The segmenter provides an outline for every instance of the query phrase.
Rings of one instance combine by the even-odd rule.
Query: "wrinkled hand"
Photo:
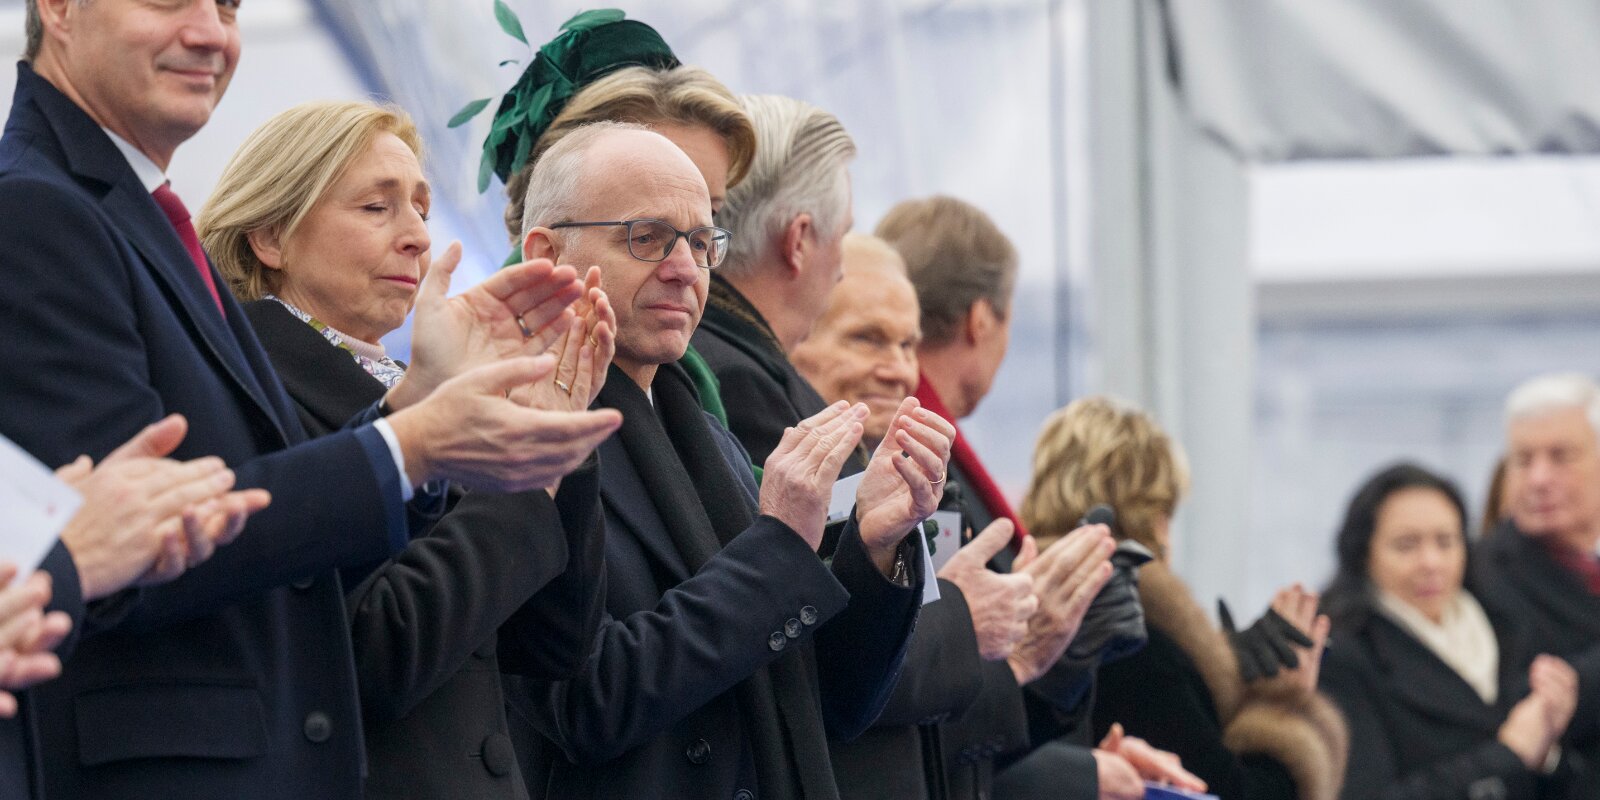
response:
[[[538,355],[550,347],[576,319],[570,305],[585,293],[572,266],[558,266],[546,259],[529,260],[500,270],[476,286],[456,296],[448,297],[451,278],[461,259],[460,243],[452,243],[436,262],[425,266],[425,275],[418,290],[412,337],[412,361],[403,379],[385,396],[389,408],[400,411],[421,401],[446,382],[477,367],[514,357]]]
[[[1013,571],[1031,575],[1040,604],[1029,620],[1027,632],[1007,660],[1019,685],[1030,683],[1046,673],[1060,658],[1075,635],[1093,599],[1113,573],[1109,559],[1116,546],[1106,525],[1090,525],[1075,530],[1040,553],[1032,536],[1025,540],[1022,551],[1013,563]]]
[[[60,661],[52,651],[66,636],[71,626],[70,618],[63,612],[43,612],[51,597],[51,584],[49,573],[35,572],[25,580],[12,583],[17,573],[16,565],[0,562],[0,596],[0,690],[20,690],[57,676],[61,668]],[[6,691],[0,691],[0,718],[12,718],[18,709],[15,697]]]
[[[1268,609],[1259,620],[1244,631],[1237,630],[1230,610],[1224,599],[1218,598],[1218,613],[1220,624],[1236,655],[1242,680],[1249,683],[1263,677],[1276,677],[1281,667],[1292,669],[1300,665],[1295,648],[1310,648],[1313,643],[1309,637],[1272,608]]]
[[[133,584],[148,585],[168,581],[211,557],[217,547],[231,542],[240,533],[247,517],[269,505],[271,496],[260,488],[233,492],[234,475],[218,458],[208,457],[182,463],[163,458],[177,447],[187,432],[187,423],[181,415],[172,415],[146,428],[108,456],[96,469],[86,456],[57,470],[57,475],[83,494],[83,503],[59,535],[72,556],[85,600],[99,599]]]
[[[1143,783],[1136,769],[1121,755],[1102,749],[1096,749],[1092,751],[1096,764],[1099,791],[1098,800],[1142,800],[1144,793]]]
[[[1032,575],[1024,573],[1002,574],[989,569],[986,564],[1008,544],[1015,528],[1009,519],[994,520],[985,530],[955,553],[938,573],[938,577],[954,583],[960,590],[969,609],[976,635],[980,655],[984,660],[995,661],[1007,658],[1027,631],[1029,619],[1038,608],[1038,600],[1034,595]]]
[[[1546,654],[1539,654],[1529,668],[1530,685],[1532,692],[1544,698],[1548,725],[1558,740],[1564,733],[1576,708],[1579,687],[1577,673],[1565,660]]]
[[[561,411],[581,411],[590,407],[603,387],[610,363],[615,353],[616,316],[607,296],[600,287],[601,271],[599,267],[590,267],[584,283],[584,295],[573,307],[575,322],[545,351],[556,359],[556,366],[549,376],[512,393],[512,398],[529,407]]]
[[[1119,754],[1135,769],[1141,779],[1175,787],[1189,792],[1205,792],[1207,787],[1206,783],[1182,767],[1181,760],[1176,754],[1155,748],[1142,739],[1126,736],[1120,723],[1114,723],[1100,744],[1099,749]]]
[[[584,462],[590,453],[620,426],[622,417],[616,410],[554,411],[527,408],[507,398],[512,389],[548,377],[555,360],[546,354],[536,358],[520,357],[479,366],[446,382],[420,403],[387,416],[404,455],[407,476],[417,484],[446,479],[472,489],[491,492],[518,492],[549,487]]]
[[[833,485],[845,460],[860,440],[868,410],[864,404],[849,405],[842,400],[794,427],[786,429],[780,443],[765,462],[759,496],[760,513],[776,518],[797,532],[814,551],[820,547]]]
[[[1273,600],[1271,608],[1297,630],[1310,633],[1311,646],[1293,646],[1297,666],[1285,668],[1284,675],[1287,680],[1308,695],[1316,691],[1323,652],[1332,623],[1327,616],[1316,614],[1320,596],[1297,583],[1278,592]]]
[[[856,495],[857,518],[863,542],[876,564],[887,574],[892,570],[895,550],[906,535],[936,510],[942,495],[955,429],[950,423],[927,409],[923,409],[913,396],[903,401],[884,438],[873,454]]]

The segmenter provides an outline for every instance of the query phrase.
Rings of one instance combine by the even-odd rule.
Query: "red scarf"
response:
[[[1592,595],[1600,595],[1600,562],[1594,554],[1585,552],[1570,546],[1550,535],[1535,537],[1557,563],[1570,572],[1581,581]]]
[[[957,426],[957,435],[952,447],[952,459],[966,481],[966,489],[972,492],[994,518],[1005,518],[1011,520],[1016,528],[1012,546],[1019,549],[1025,538],[1029,535],[1002,492],[987,471]],[[942,417],[953,425],[958,424],[925,376],[921,376],[915,395],[922,406]]]

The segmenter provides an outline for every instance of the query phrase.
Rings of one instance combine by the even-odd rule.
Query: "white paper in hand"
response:
[[[849,518],[854,507],[857,491],[865,475],[865,471],[854,475],[838,479],[833,486],[827,516],[827,523],[831,524]]]
[[[0,532],[0,561],[14,563],[18,569],[18,580],[32,573],[53,547],[62,529],[83,502],[78,492],[55,477],[52,471],[4,436],[0,436]]]

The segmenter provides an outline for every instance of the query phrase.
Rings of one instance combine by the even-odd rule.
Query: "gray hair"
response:
[[[855,143],[835,116],[803,101],[776,95],[744,95],[739,99],[755,128],[757,144],[754,158],[744,180],[731,190],[718,216],[718,224],[733,232],[728,259],[717,271],[728,276],[748,275],[759,261],[760,253],[801,213],[810,213],[819,237],[831,239],[839,234],[850,206],[850,189],[846,169],[856,154]]]
[[[1528,380],[1516,387],[1508,397],[1505,409],[1507,423],[1523,419],[1541,416],[1552,412],[1575,408],[1583,411],[1596,435],[1600,437],[1600,387],[1593,378],[1583,373],[1570,372],[1541,375]]]
[[[613,132],[632,130],[650,132],[648,127],[634,123],[610,121],[598,121],[581,126],[552,146],[535,164],[524,195],[521,242],[534,227],[566,221],[577,211],[579,204],[578,190],[588,150],[604,136]]]

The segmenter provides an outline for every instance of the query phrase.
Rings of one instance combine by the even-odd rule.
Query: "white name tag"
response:
[[[935,571],[940,570],[961,547],[962,522],[959,511],[936,511],[931,518],[938,526],[938,532],[933,540],[931,558]]]
[[[81,505],[82,499],[78,492],[55,477],[52,471],[8,439],[0,435],[0,532],[0,560],[16,564],[19,579],[31,574],[54,546],[61,530]]]

